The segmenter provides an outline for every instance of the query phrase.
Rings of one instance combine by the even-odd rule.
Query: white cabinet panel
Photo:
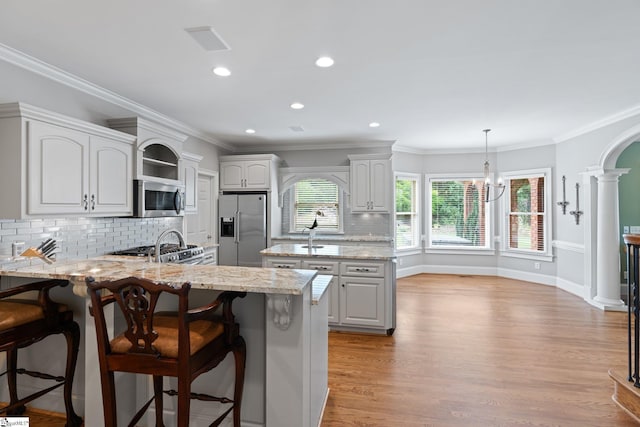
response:
[[[271,186],[271,160],[235,160],[233,161],[225,161],[220,163],[221,180],[220,185],[221,190],[268,190]]]
[[[90,186],[89,209],[91,213],[107,213],[128,215],[132,212],[132,171],[133,167],[132,154],[132,145],[109,140],[101,137],[91,136],[90,163]]]
[[[352,212],[371,212],[388,213],[392,211],[392,187],[391,160],[387,159],[375,159],[371,160],[355,159],[351,159],[351,208]]]
[[[199,162],[202,157],[198,156],[194,159],[190,154],[188,158],[184,158],[187,153],[183,153],[183,157],[181,161],[181,180],[185,187],[185,213],[196,213],[198,209],[198,180]]]
[[[306,269],[317,270],[321,274],[330,274],[334,276],[327,290],[328,296],[328,321],[331,323],[339,322],[340,318],[339,306],[339,292],[338,277],[340,269],[339,267],[339,263],[325,260],[314,260],[310,261],[306,260],[302,260],[301,268]]]
[[[28,183],[28,214],[83,213],[88,212],[89,162],[89,135],[77,131],[41,122],[31,121],[27,123],[28,135],[28,168],[29,172]]]
[[[385,323],[385,295],[384,288],[385,282],[383,278],[358,277],[348,276],[341,276],[340,281],[341,293],[340,316],[342,325],[383,327]]]

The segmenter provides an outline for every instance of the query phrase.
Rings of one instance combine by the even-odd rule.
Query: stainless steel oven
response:
[[[134,189],[133,193],[134,199],[134,217],[153,217],[184,216],[184,203],[185,199],[184,195],[185,189],[183,185],[177,184],[168,184],[154,181],[140,180],[134,180]]]

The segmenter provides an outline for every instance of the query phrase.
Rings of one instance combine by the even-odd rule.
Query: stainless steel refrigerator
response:
[[[266,247],[267,241],[266,194],[242,193],[224,194],[219,197],[219,238],[218,265],[250,266],[261,267],[262,261],[260,251]]]

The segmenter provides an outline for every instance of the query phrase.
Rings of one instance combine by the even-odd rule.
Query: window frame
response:
[[[431,244],[432,220],[432,200],[431,198],[433,181],[452,181],[475,180],[479,182],[483,182],[484,178],[481,173],[449,173],[445,174],[425,174],[425,213],[424,217],[425,253],[452,254],[495,255],[496,250],[495,246],[494,227],[494,214],[495,210],[493,206],[494,202],[485,202],[485,228],[487,245],[483,247],[434,245]]]
[[[289,234],[308,234],[308,230],[299,231],[295,229],[295,224],[296,204],[295,200],[296,196],[296,186],[298,182],[308,180],[322,180],[330,182],[336,186],[338,190],[338,210],[337,215],[339,219],[338,228],[337,230],[330,230],[316,229],[316,235],[333,235],[344,234],[344,223],[345,219],[344,212],[344,190],[340,184],[326,177],[306,176],[301,176],[293,182],[292,182],[288,189],[289,191]]]
[[[422,174],[399,172],[394,173],[394,185],[393,210],[394,218],[393,222],[394,232],[394,245],[397,252],[407,252],[419,250],[422,248],[421,231],[422,222],[421,203],[421,184]],[[396,199],[396,182],[398,179],[415,181],[416,186],[415,191],[414,210],[411,215],[415,216],[414,245],[400,248],[397,246],[398,242],[397,233],[397,222]]]
[[[505,186],[505,190],[501,207],[502,212],[501,219],[501,229],[504,237],[501,246],[501,256],[528,259],[539,261],[553,262],[552,235],[553,220],[552,189],[552,168],[537,168],[535,169],[521,170],[505,172],[501,174]],[[511,194],[511,180],[520,179],[534,178],[537,177],[544,177],[544,198],[545,208],[542,214],[544,219],[543,224],[543,235],[545,243],[545,250],[541,251],[517,248],[511,248],[509,245],[510,237],[509,216],[511,212],[510,208]]]

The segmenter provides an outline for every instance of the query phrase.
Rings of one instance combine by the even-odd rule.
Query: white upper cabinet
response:
[[[195,154],[182,152],[180,163],[180,179],[185,187],[185,213],[197,213],[198,205],[197,207],[198,195],[198,177],[199,163],[203,157]]]
[[[128,215],[132,214],[132,180],[133,174],[132,145],[106,139],[102,137],[92,136],[90,146],[90,188],[89,207],[90,213],[111,214],[119,214]]]
[[[45,123],[30,120],[27,124],[28,140],[27,146],[28,156],[28,169],[30,173],[28,179],[28,214],[76,213],[81,214],[87,212],[89,200],[89,135],[81,132]]]
[[[113,119],[107,121],[110,128],[131,134],[136,136],[136,142],[134,174],[135,179],[161,181],[165,181],[174,184],[182,180],[183,172],[180,165],[183,144],[187,136],[161,124],[138,117]]]
[[[369,212],[388,213],[392,211],[393,204],[392,201],[392,179],[390,155],[349,155],[351,167],[351,212]]]
[[[132,214],[133,137],[113,130],[53,113],[21,103],[0,105],[0,139],[4,141],[2,157],[0,161],[0,174],[4,179],[6,190],[6,198],[0,209],[0,218],[23,218],[56,215],[128,216]]]
[[[240,155],[236,156],[222,156],[220,160],[220,190],[227,191],[250,191],[261,190],[268,191],[272,190],[275,185],[275,181],[277,169],[277,157],[273,155]]]

